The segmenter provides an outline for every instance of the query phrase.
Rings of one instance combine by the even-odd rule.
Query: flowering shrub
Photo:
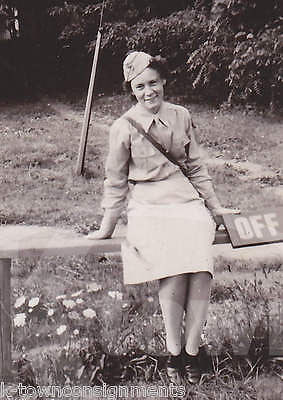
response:
[[[67,294],[57,295],[52,303],[41,295],[32,296],[22,295],[16,298],[13,307],[14,343],[15,349],[22,354],[17,363],[26,366],[30,365],[26,355],[34,349],[40,348],[40,356],[37,363],[34,359],[40,382],[59,383],[63,384],[74,383],[100,384],[105,380],[113,382],[115,369],[115,373],[119,379],[127,379],[134,374],[149,374],[150,378],[156,371],[157,360],[144,355],[144,351],[156,352],[156,349],[164,350],[164,339],[159,333],[163,328],[161,316],[156,313],[156,303],[157,299],[147,295],[143,306],[150,310],[148,319],[131,294],[122,293],[116,285],[104,287],[95,281],[90,281],[81,289]],[[140,366],[135,371],[135,361]]]
[[[14,316],[13,321],[15,329],[15,339],[19,347],[23,350],[34,344],[34,340],[43,343],[47,343],[53,340],[57,337],[66,334],[73,336],[83,335],[87,332],[95,331],[98,327],[98,323],[97,314],[95,310],[86,304],[87,296],[90,301],[90,296],[94,293],[98,292],[103,288],[98,284],[92,281],[85,289],[76,292],[68,296],[64,295],[60,295],[56,297],[56,302],[51,303],[47,302],[40,296],[33,297],[29,299],[24,295],[17,298],[14,304]]]

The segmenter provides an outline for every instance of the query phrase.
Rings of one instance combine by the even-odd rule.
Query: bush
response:
[[[277,0],[272,1],[274,7],[270,10],[261,0],[255,0],[251,2],[246,2],[242,0],[234,0],[225,2],[215,21],[211,23],[207,40],[196,50],[191,53],[187,62],[188,66],[188,71],[191,75],[194,92],[204,99],[211,101],[234,103],[246,103],[251,102],[258,105],[270,105],[273,110],[282,100],[282,62],[280,56],[281,51],[280,44],[280,35],[282,31],[280,27],[280,19],[275,19],[279,12],[279,4]],[[264,25],[267,21],[271,21],[269,25]]]
[[[282,104],[282,66],[280,58],[280,0],[250,0],[178,0],[164,4],[164,0],[110,0],[105,2],[101,50],[99,57],[96,85],[96,91],[113,93],[120,90],[122,79],[122,62],[129,50],[142,50],[154,55],[160,55],[167,58],[172,78],[170,86],[171,93],[207,102],[252,103],[265,106],[270,103],[272,110],[276,106]],[[33,0],[32,5],[28,6],[23,2],[12,0],[7,3],[16,4],[19,9],[21,34],[20,38],[4,43],[0,43],[1,48],[5,48],[0,61],[0,73],[3,78],[0,87],[2,97],[21,94],[25,96],[46,91],[65,91],[86,89],[88,85],[93,52],[100,20],[102,0],[74,0],[67,2],[60,0],[47,0],[43,3]],[[13,80],[14,90],[6,83]]]
[[[205,101],[222,102],[227,98],[229,91],[226,81],[229,71],[229,66],[233,58],[233,52],[234,40],[233,33],[224,26],[215,24],[210,27],[208,33],[208,39],[196,50],[192,52],[187,62],[187,70],[191,75],[192,81],[192,85],[194,92],[198,97],[207,99]]]
[[[220,13],[221,17],[227,18],[227,24],[234,32],[245,31],[257,33],[267,24],[275,20],[281,16],[282,10],[281,0],[269,0],[267,3],[266,0],[222,0],[222,12]]]
[[[122,80],[122,61],[128,51],[133,50],[138,50],[147,52],[153,55],[160,55],[166,58],[173,78],[171,84],[175,91],[178,89],[184,89],[184,85],[191,86],[189,77],[186,73],[185,63],[187,58],[187,54],[198,48],[207,38],[207,23],[204,18],[197,16],[195,12],[182,11],[165,18],[158,18],[148,21],[144,21],[130,27],[124,23],[117,23],[113,25],[107,25],[103,33],[102,49],[101,56],[104,62],[104,67],[108,70],[110,65],[112,65],[112,73],[108,74],[108,82],[109,86]]]
[[[263,31],[254,36],[250,33],[241,32],[236,36],[237,42],[233,54],[233,60],[229,67],[229,71],[228,82],[231,90],[229,100],[236,102],[251,102],[265,105],[270,104],[271,108],[280,103],[280,99],[282,99],[282,83],[283,65],[281,56],[283,45],[280,41],[280,20],[274,27],[268,27]]]

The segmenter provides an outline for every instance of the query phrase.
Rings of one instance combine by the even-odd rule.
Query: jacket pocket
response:
[[[131,154],[133,159],[138,158],[142,158],[151,157],[155,155],[157,150],[155,148],[147,139],[142,137],[139,137],[134,139],[131,144]]]
[[[157,151],[152,144],[142,137],[138,137],[132,142],[131,147],[131,154],[132,160],[135,166],[140,169],[147,171],[151,170],[155,165],[155,159],[157,155],[156,153]]]

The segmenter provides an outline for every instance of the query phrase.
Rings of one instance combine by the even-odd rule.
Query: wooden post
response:
[[[11,281],[11,259],[0,259],[0,380],[8,379],[11,375],[11,316],[10,303]]]
[[[87,141],[89,126],[91,109],[95,78],[99,51],[101,39],[101,28],[98,31],[95,50],[90,80],[89,85],[84,117],[83,125],[82,129],[80,142],[79,151],[76,169],[76,175],[82,175],[83,171],[85,157]]]

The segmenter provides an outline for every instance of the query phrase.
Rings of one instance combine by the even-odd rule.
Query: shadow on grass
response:
[[[45,368],[49,373],[48,380],[52,379],[52,383],[66,385],[66,371],[74,384],[101,385],[114,385],[129,384],[135,382],[155,383],[161,380],[164,384],[168,384],[165,371],[166,367],[167,355],[149,354],[137,348],[121,355],[110,354],[104,351],[99,342],[94,343],[75,352],[69,352],[65,349],[61,350],[56,360],[51,357],[47,358]],[[199,358],[203,373],[202,383],[209,383],[210,381],[230,379],[234,381],[244,381],[256,377],[260,374],[273,373],[279,376],[283,371],[283,363],[280,357],[269,357],[267,342],[265,337],[253,337],[247,356],[235,355],[227,342],[226,345],[227,350],[217,355],[210,355],[205,346],[200,348]],[[38,371],[34,371],[30,361],[22,357],[15,361],[15,378],[25,385],[36,386],[36,374],[38,377]]]

